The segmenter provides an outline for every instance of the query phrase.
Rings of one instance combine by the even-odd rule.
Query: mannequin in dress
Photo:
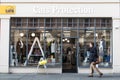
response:
[[[104,36],[103,36],[99,43],[99,56],[101,60],[102,63],[103,59],[103,58],[105,54],[104,50],[105,48],[105,43]]]
[[[56,45],[54,40],[51,44],[51,53],[53,56],[54,59],[55,57]]]

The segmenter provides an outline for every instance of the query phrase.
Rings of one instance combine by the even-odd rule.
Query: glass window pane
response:
[[[112,46],[111,34],[111,30],[97,30],[96,33],[97,31],[96,35],[97,33],[96,37],[98,48],[98,53],[101,58],[102,58],[102,62],[98,65],[101,66],[106,67],[110,67],[112,63],[112,62],[111,58],[112,60],[111,54],[112,56],[112,51],[110,50]]]
[[[101,27],[101,20],[102,19],[98,18],[96,20],[96,27]]]
[[[27,19],[26,18],[22,18],[22,27],[27,27]]]
[[[30,55],[29,59],[27,60],[28,63],[27,63],[27,66],[37,66],[40,59],[41,58],[44,56],[42,55],[42,51],[44,51],[44,39],[43,39],[43,33],[42,30],[39,29],[28,30],[28,39],[27,40],[28,42],[27,42],[27,45],[28,46],[27,49],[28,49],[28,54],[27,54],[27,58]],[[39,48],[39,43],[41,48],[41,49]],[[32,45],[34,45],[33,47]],[[32,49],[32,52],[31,52]],[[41,51],[41,50],[43,50]],[[35,41],[36,41],[36,42]],[[31,52],[31,53],[30,52]],[[30,54],[31,54],[31,55]]]
[[[10,54],[10,66],[23,66],[24,63],[26,59],[26,30],[11,30],[10,43],[10,51],[11,49]]]
[[[56,67],[60,67],[62,59],[61,56],[61,30],[56,30],[52,29],[51,31],[51,29],[47,29],[45,32],[45,37],[44,35],[45,39],[44,41],[45,43],[45,51],[46,57],[48,61],[48,62],[47,66],[50,67],[54,67],[52,68]]]
[[[105,27],[105,18],[104,18],[102,19],[101,20],[101,27]]]
[[[84,19],[80,18],[79,21],[79,27],[84,27]]]
[[[89,55],[90,53],[88,49],[89,49],[89,43],[91,42],[96,43],[97,51],[99,56],[101,57],[102,61],[98,66],[101,67],[111,67],[112,65],[112,48],[111,50],[112,46],[112,39],[111,41],[112,35],[111,30],[96,30],[96,32],[94,35],[94,30],[86,30],[88,31],[84,30],[80,30],[79,33],[80,38],[79,39],[79,54],[78,58],[80,68],[81,67],[88,67],[89,65]]]
[[[40,27],[44,27],[44,22],[45,24],[44,19],[45,18],[39,18],[38,21],[39,24],[37,25]]]
[[[68,27],[72,27],[72,18],[68,18]]]
[[[63,27],[68,27],[68,19],[67,18],[63,18],[62,21],[63,21],[62,24]]]
[[[17,18],[17,27],[21,27],[22,26],[22,22],[21,18]]]
[[[28,18],[28,27],[34,27],[34,23],[33,25],[34,19],[32,18]]]
[[[61,18],[57,18],[57,27],[61,27]]]
[[[11,22],[10,20],[11,24],[11,28],[12,26],[13,28],[16,27],[17,19],[15,18],[11,18]]]
[[[77,18],[73,18],[73,27],[78,27],[78,20],[77,22],[78,19]]]
[[[34,26],[34,27],[38,27],[38,18],[34,18],[34,24],[33,22]]]
[[[56,18],[52,18],[51,21],[51,27],[57,27],[57,19]]]
[[[79,60],[79,66],[82,67],[88,67],[89,65],[89,43],[92,42],[94,43],[94,31],[92,30],[80,30],[79,33],[80,38],[79,39],[79,55],[78,60],[79,58],[78,62]]]
[[[85,25],[84,23],[85,27],[90,27],[89,24],[90,19],[88,18],[83,19],[85,20]]]
[[[45,25],[46,23],[46,27],[51,27],[51,19],[49,18],[44,19],[46,20]]]
[[[94,18],[91,18],[90,21],[90,27],[94,27]],[[97,23],[97,22],[96,21],[96,23]]]

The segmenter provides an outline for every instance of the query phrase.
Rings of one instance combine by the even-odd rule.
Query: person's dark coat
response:
[[[92,62],[96,62],[98,58],[97,50],[96,47],[92,47],[91,49],[90,47],[90,53],[89,58],[90,64]]]

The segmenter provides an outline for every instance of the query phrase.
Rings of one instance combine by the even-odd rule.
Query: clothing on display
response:
[[[99,56],[103,56],[104,52],[103,51],[103,41],[101,39],[99,47]]]
[[[53,43],[55,42],[51,43],[51,53],[55,53],[56,47],[55,43]]]
[[[21,39],[20,42],[20,48],[23,48],[23,43]]]
[[[99,61],[102,62],[104,61],[105,51],[105,39],[104,41],[103,36],[99,43]]]
[[[102,37],[101,41],[100,39],[99,48],[99,52],[102,57],[104,55],[105,43],[104,37]]]
[[[22,40],[19,39],[17,42],[16,49],[17,54],[18,62],[23,63],[24,62],[23,58],[25,55],[25,46]]]

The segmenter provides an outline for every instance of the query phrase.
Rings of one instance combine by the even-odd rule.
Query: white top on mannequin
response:
[[[101,39],[99,45],[99,50],[102,50],[103,52],[103,41]]]
[[[55,53],[55,47],[56,49],[55,43],[51,43],[51,53]]]
[[[20,42],[20,48],[23,48],[23,43],[21,39]]]

